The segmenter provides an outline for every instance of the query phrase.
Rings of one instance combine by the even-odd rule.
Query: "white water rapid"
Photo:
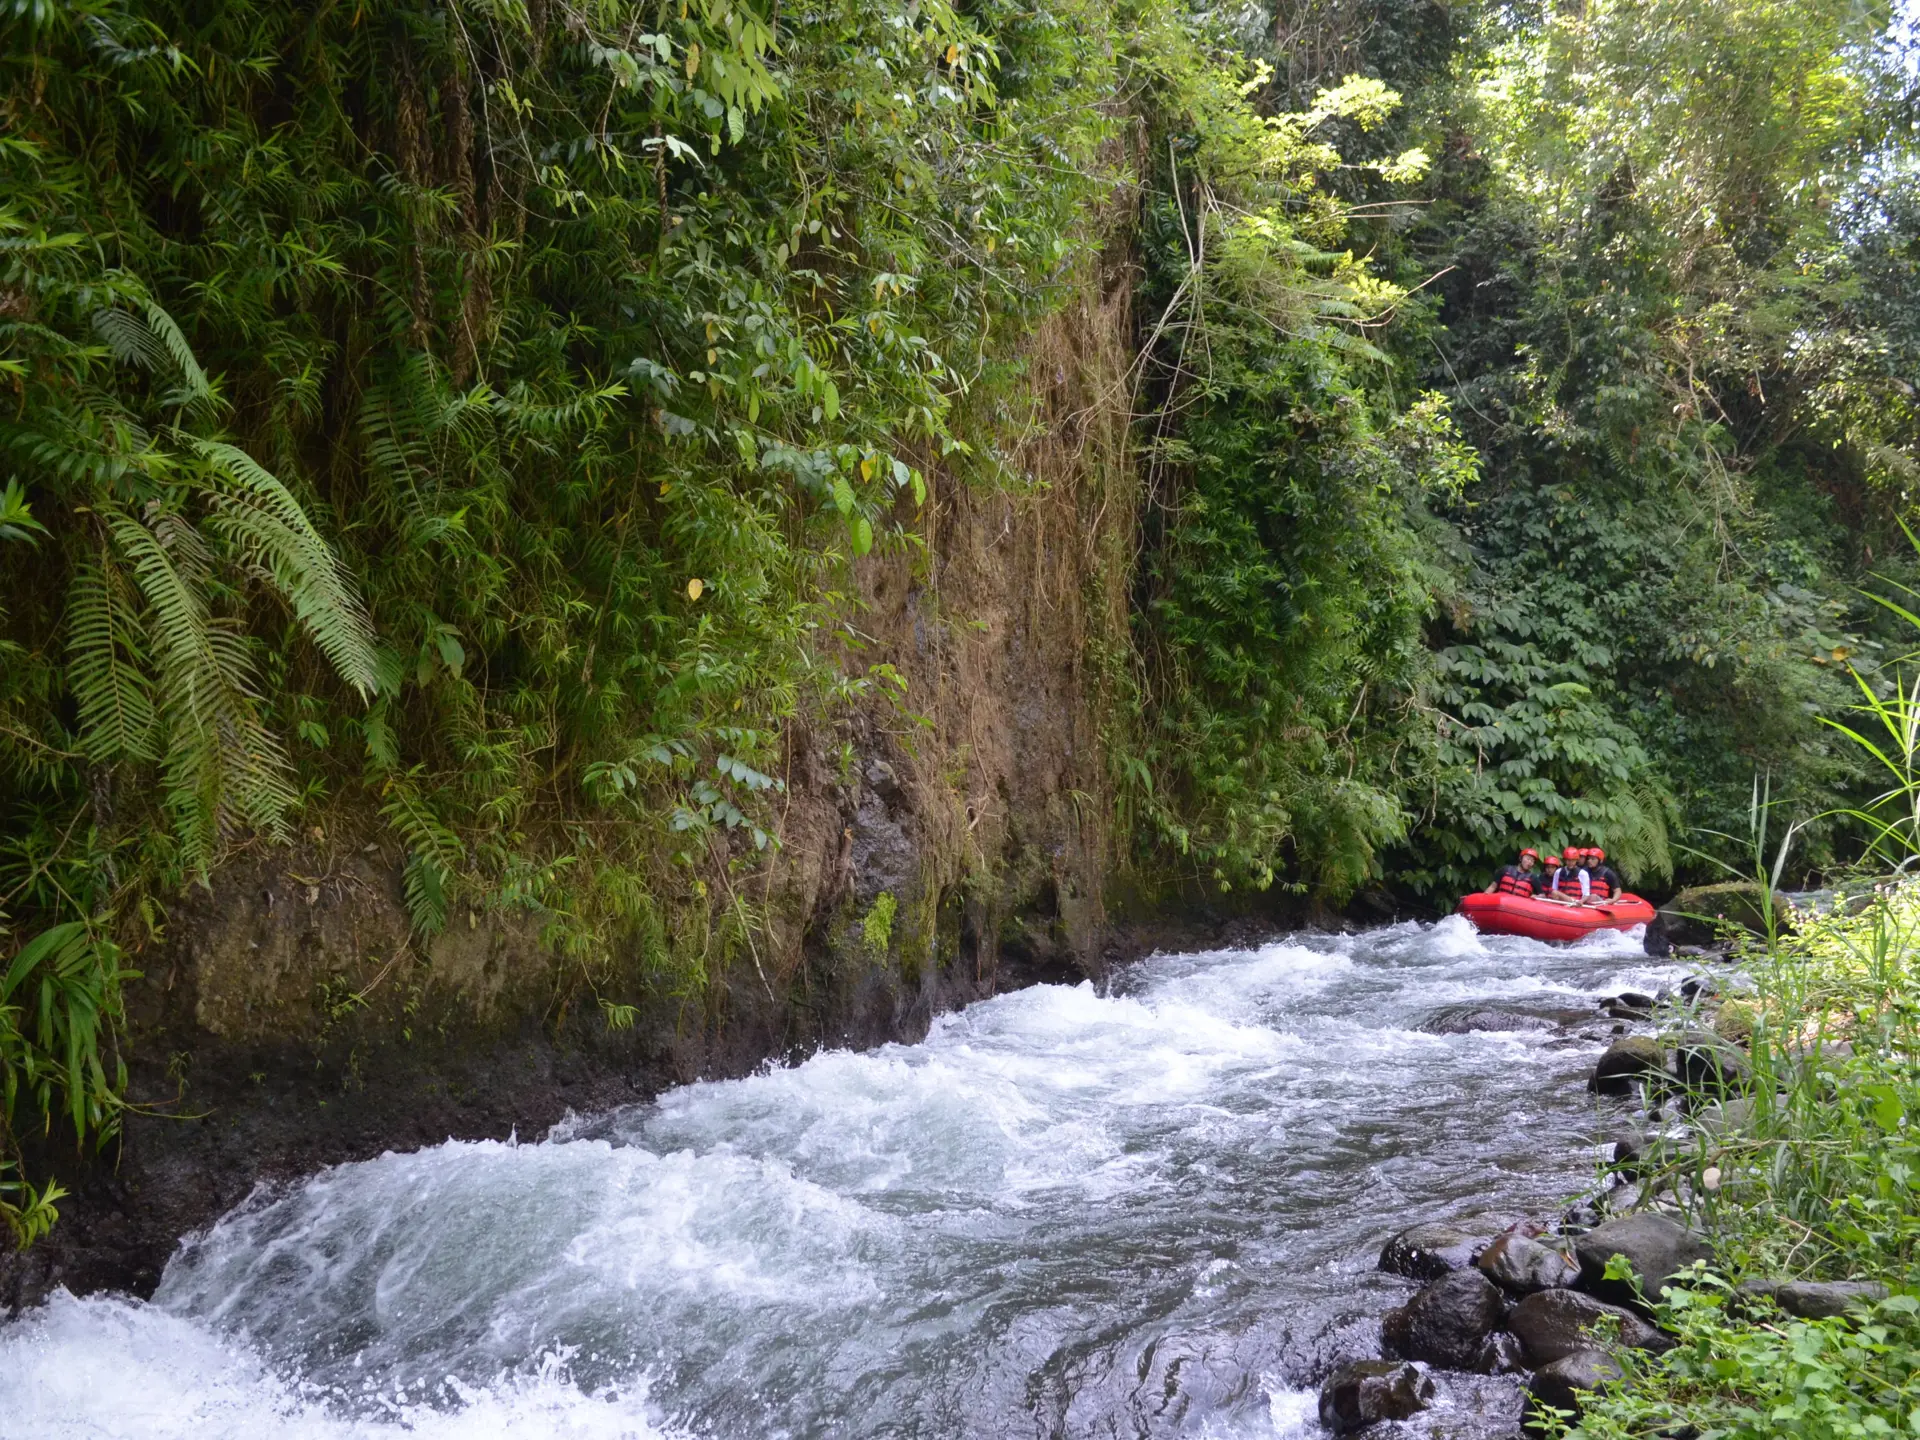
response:
[[[1489,1208],[1549,1210],[1592,1181],[1595,1124],[1582,1082],[1600,1043],[1549,1030],[1431,1034],[1434,1013],[1468,1004],[1592,1013],[1593,995],[1673,982],[1628,936],[1604,935],[1570,948],[1478,937],[1459,919],[1348,936],[1304,934],[1254,950],[1155,957],[1096,988],[1047,986],[1011,993],[936,1022],[928,1040],[670,1092],[656,1103],[576,1122],[540,1144],[456,1143],[339,1167],[247,1204],[180,1248],[152,1302],[60,1296],[0,1330],[0,1436],[7,1440],[266,1440],[347,1437],[845,1437],[1314,1436],[1310,1385],[1331,1355],[1371,1345],[1368,1326],[1410,1287],[1373,1269],[1382,1239],[1409,1223]]]

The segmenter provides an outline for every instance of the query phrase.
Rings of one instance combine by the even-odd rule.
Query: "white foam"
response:
[[[983,1395],[1013,1406],[1057,1355],[1178,1316],[1198,1334],[1240,1305],[1235,1333],[1253,1333],[1327,1290],[1328,1316],[1348,1313],[1354,1281],[1341,1267],[1434,1186],[1507,1182],[1477,1158],[1475,1133],[1526,1134],[1553,1070],[1579,1063],[1531,1032],[1430,1035],[1416,1027],[1438,1003],[1483,1000],[1575,1001],[1611,968],[1610,987],[1645,988],[1620,936],[1564,947],[1480,937],[1457,918],[1348,936],[1305,936],[1245,950],[1157,958],[1108,995],[1090,985],[1033,987],[937,1020],[924,1044],[822,1054],[800,1066],[673,1090],[655,1104],[571,1123],[544,1144],[455,1143],[335,1168],[242,1208],[187,1245],[168,1268],[154,1306],[61,1299],[0,1333],[0,1436],[268,1435],[654,1436],[683,1415],[703,1432],[888,1433],[884,1426],[959,1434]],[[1223,1434],[1314,1434],[1313,1396],[1271,1386],[1267,1413],[1237,1409]],[[979,1430],[1006,1428],[1009,1411],[981,1411]],[[1288,1284],[1252,1283],[1278,1267]]]
[[[538,1436],[545,1440],[661,1440],[669,1434],[656,1423],[642,1385],[588,1395],[568,1381],[564,1361],[555,1356],[529,1374],[501,1378],[484,1388],[454,1384],[376,1397],[350,1413],[336,1400],[280,1378],[242,1344],[217,1336],[203,1326],[151,1306],[112,1297],[75,1298],[62,1291],[19,1322],[0,1330],[0,1440],[377,1440],[401,1435],[440,1440],[486,1440]]]

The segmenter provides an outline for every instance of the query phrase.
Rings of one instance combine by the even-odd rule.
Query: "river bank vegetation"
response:
[[[1052,482],[1024,465],[1036,327],[1115,273],[1132,292],[1128,382],[1097,401],[1124,424],[1131,546],[1096,558],[1133,602],[1102,646],[1089,696],[1111,783],[1099,806],[1127,882],[1150,903],[1288,890],[1337,905],[1362,888],[1444,904],[1523,838],[1604,843],[1631,881],[1658,888],[1737,835],[1757,773],[1799,830],[1794,879],[1858,856],[1871,760],[1821,723],[1887,679],[1901,642],[1863,591],[1910,581],[1920,301],[1911,38],[1877,5],[1609,0],[1576,9],[1407,3],[1192,9],[1176,0],[764,3],[505,0],[298,5],[22,0],[0,14],[0,1155],[30,1132],[97,1142],[118,1121],[122,984],[165,939],[171,902],[240,851],[339,833],[396,851],[410,923],[424,943],[461,911],[523,918],[591,983],[610,948],[638,951],[662,990],[696,995],[757,944],[795,731],[831,733],[853,767],[852,714],[916,718],[916,697],[893,666],[863,660],[859,567],[924,554],[945,493],[1022,495]],[[48,1212],[15,1171],[0,1204],[24,1240]]]
[[[1712,1240],[1716,1257],[1700,1276],[1670,1289],[1654,1309],[1677,1343],[1662,1356],[1626,1355],[1624,1383],[1587,1399],[1570,1433],[1600,1440],[1681,1432],[1733,1437],[1894,1435],[1910,1429],[1920,1381],[1920,1303],[1912,1294],[1916,1236],[1914,1187],[1920,1176],[1909,1119],[1919,1099],[1914,1077],[1915,954],[1920,951],[1920,894],[1906,881],[1798,926],[1746,966],[1756,988],[1722,1011],[1721,1027],[1736,1010],[1753,1062],[1742,1097],[1706,1103],[1694,1113],[1692,1137],[1650,1186],[1687,1198],[1693,1222]],[[1794,1281],[1841,1282],[1831,1293],[1856,1303],[1774,1308],[1766,1288]]]

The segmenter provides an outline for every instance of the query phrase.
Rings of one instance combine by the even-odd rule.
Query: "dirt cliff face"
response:
[[[859,665],[890,664],[906,688],[834,722],[792,727],[774,862],[754,882],[763,925],[694,987],[667,987],[634,956],[603,956],[603,985],[583,988],[578,964],[554,955],[531,920],[455,907],[446,931],[425,944],[410,935],[397,850],[377,832],[311,830],[294,850],[257,849],[235,858],[175,905],[129,992],[130,1111],[119,1140],[99,1157],[35,1156],[73,1191],[54,1236],[23,1256],[0,1256],[0,1304],[29,1303],[56,1285],[150,1291],[180,1234],[209,1223],[252,1190],[334,1163],[458,1137],[537,1137],[567,1113],[641,1101],[671,1083],[731,1075],[819,1048],[918,1039],[939,1012],[1024,982],[1097,973],[1109,935],[1102,895],[1117,860],[1102,736],[1110,698],[1104,657],[1122,654],[1135,512],[1127,450],[1128,277],[1117,254],[1030,343],[1024,411],[982,418],[992,432],[1013,437],[998,458],[1022,483],[979,488],[929,462],[933,493],[919,521],[920,543],[857,563]],[[602,1009],[602,994],[634,1003],[630,1013]]]

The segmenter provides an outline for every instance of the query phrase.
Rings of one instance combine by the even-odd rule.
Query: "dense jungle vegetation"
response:
[[[0,1],[0,1152],[31,1127],[98,1139],[116,1124],[119,985],[165,928],[169,900],[240,849],[344,827],[397,840],[413,926],[431,936],[456,904],[524,913],[588,975],[616,936],[677,987],[705,983],[692,934],[750,939],[757,917],[729,878],[765,863],[790,726],[913,698],[886,667],[863,664],[853,574],[869,554],[917,554],[943,486],[1019,491],[1023,340],[1122,247],[1136,293],[1134,424],[1140,509],[1130,628],[1110,654],[1112,808],[1135,866],[1166,894],[1297,889],[1339,902],[1364,885],[1450,898],[1523,837],[1604,843],[1630,878],[1657,887],[1743,831],[1756,777],[1805,827],[1796,872],[1846,861],[1861,842],[1834,814],[1877,793],[1865,761],[1822,723],[1897,674],[1903,651],[1864,592],[1915,578],[1901,527],[1919,481],[1920,191],[1915,188],[1913,39],[1883,7],[1824,0],[1594,0],[1584,5],[1295,0],[1208,11],[1173,0],[682,0]],[[16,1174],[0,1205],[24,1239],[48,1213]]]

